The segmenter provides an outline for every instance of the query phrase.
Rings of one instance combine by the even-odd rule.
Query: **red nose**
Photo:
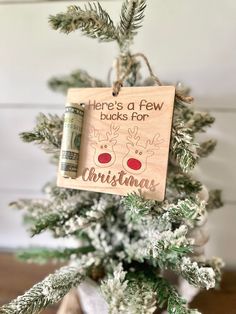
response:
[[[131,159],[128,159],[127,163],[128,167],[134,170],[138,170],[142,167],[142,163],[138,160],[134,158],[129,158]]]
[[[108,153],[103,153],[98,156],[98,161],[103,164],[108,163],[111,161],[111,155]]]

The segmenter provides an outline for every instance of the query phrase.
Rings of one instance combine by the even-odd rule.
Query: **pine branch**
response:
[[[8,304],[0,308],[0,314],[34,314],[38,313],[49,305],[56,303],[73,287],[78,285],[83,279],[85,275],[86,270],[82,267],[73,267],[67,266],[63,267],[47,277],[41,282],[35,285],[23,295],[12,301]]]
[[[58,231],[62,234],[69,235],[74,234],[83,230],[86,230],[101,223],[106,220],[106,218],[110,217],[110,212],[114,210],[116,204],[112,195],[106,195],[108,196],[99,197],[98,199],[94,198],[90,200],[92,201],[86,206],[84,203],[81,211],[80,209],[77,214],[70,215],[69,219],[67,219],[62,223],[58,227]]]
[[[21,139],[25,142],[34,142],[42,148],[45,152],[53,154],[59,156],[59,153],[61,145],[63,125],[63,119],[57,115],[53,115],[49,114],[48,116],[42,113],[37,116],[36,125],[32,132],[24,132],[20,134]]]
[[[17,258],[23,261],[36,263],[41,264],[48,263],[46,262],[53,261],[62,262],[69,261],[73,255],[73,259],[75,256],[78,257],[82,255],[82,254],[86,254],[95,250],[92,246],[86,246],[88,247],[71,248],[59,249],[37,248],[32,248],[25,250],[19,250],[17,253]]]
[[[197,154],[193,149],[194,145],[193,144],[193,140],[190,129],[186,128],[180,120],[176,120],[172,129],[172,138],[170,152],[171,156],[175,159],[180,168],[185,172],[192,170],[195,166],[198,160],[198,158]]]
[[[201,158],[205,158],[209,156],[214,150],[217,144],[217,141],[215,140],[209,139],[211,140],[208,140],[200,144],[201,145],[197,148],[197,152],[198,154]]]
[[[132,260],[140,262],[147,260],[155,266],[159,266],[161,268],[166,268],[167,265],[172,264],[176,264],[182,257],[191,252],[191,241],[187,239],[186,235],[188,231],[187,227],[183,225],[173,231],[169,230],[161,232],[153,224],[153,227],[149,221],[149,224],[143,226],[140,230],[140,239],[134,239],[127,243],[124,243],[124,249],[126,253],[128,263]]]
[[[205,203],[201,202],[197,199],[189,199],[187,198],[182,200],[180,199],[174,203],[168,203],[167,201],[163,203],[158,203],[152,200],[145,200],[142,196],[135,193],[130,193],[127,197],[123,198],[122,203],[124,205],[126,214],[128,220],[134,222],[139,220],[145,222],[145,216],[149,216],[149,218],[158,222],[159,231],[162,230],[173,229],[169,224],[176,223],[183,223],[189,226],[193,226],[205,213]]]
[[[25,218],[25,222],[31,226],[30,229],[32,236],[41,233],[47,229],[53,231],[55,237],[66,236],[70,234],[74,234],[95,223],[103,218],[107,210],[116,206],[114,199],[110,196],[106,198],[101,196],[99,193],[66,189],[61,189],[52,185],[48,185],[45,189],[50,199],[34,200],[20,200],[16,202],[12,202],[10,205],[15,208],[26,210]]]
[[[26,211],[24,217],[25,223],[29,224],[32,236],[41,233],[47,229],[53,231],[55,237],[65,236],[71,233],[75,233],[79,232],[90,224],[93,224],[103,216],[104,212],[108,207],[115,206],[114,199],[110,202],[106,199],[101,197],[99,193],[60,188],[51,183],[50,183],[45,186],[44,191],[47,195],[47,199],[40,199],[36,200],[30,199],[22,199],[11,203],[10,206],[14,208]]]
[[[133,314],[153,314],[158,309],[167,309],[168,313],[173,314],[201,314],[196,310],[189,309],[185,300],[180,297],[176,289],[172,286],[163,278],[156,275],[156,271],[152,269],[144,268],[144,265],[139,264],[139,268],[135,273],[131,271],[124,271],[121,265],[116,266],[112,275],[102,282],[101,288],[104,295],[109,306],[109,314],[116,314],[126,313]],[[113,294],[115,290],[117,294]]]
[[[139,219],[143,216],[151,212],[152,209],[156,202],[152,200],[145,200],[142,196],[137,194],[138,193],[132,193],[122,199],[122,203],[127,210],[127,212],[128,218],[134,220]]]
[[[31,234],[32,237],[36,235],[41,233],[47,229],[52,230],[54,230],[58,225],[59,224],[60,225],[61,223],[64,224],[66,219],[68,219],[67,214],[62,212],[60,213],[53,212],[49,212],[35,219],[35,220],[32,227],[30,228]],[[69,217],[75,214],[75,208],[73,212],[72,210]]]
[[[195,112],[193,110],[191,115],[188,115],[188,119],[186,125],[192,132],[193,133],[204,132],[206,131],[206,127],[210,127],[215,121],[215,118],[208,113],[206,112]]]
[[[48,201],[45,203],[38,203],[38,207],[35,207],[35,202],[29,202],[25,208],[28,212],[24,215],[32,227],[30,229],[32,237],[48,229],[54,232],[57,237],[63,226],[67,221],[73,216],[79,213],[83,214],[83,211],[90,207],[88,203],[87,207],[83,202],[83,198],[81,205],[81,200],[77,197],[71,197],[64,202],[60,202],[60,200],[54,201]]]
[[[165,231],[161,233],[160,240],[156,241],[155,248],[152,253],[154,259],[158,258],[157,262],[160,268],[165,269],[167,265],[175,264],[180,258],[192,252],[192,248],[191,243],[187,238],[187,228],[183,225],[172,232],[170,231]]]
[[[110,196],[104,197],[99,196],[98,198],[94,198],[98,195],[95,193],[81,192],[79,196],[77,195],[68,199],[57,206],[57,205],[52,203],[45,213],[35,218],[31,231],[33,236],[42,232],[47,229],[52,230],[55,234],[55,236],[66,236],[74,234],[83,230],[95,224],[104,219],[110,210],[114,210],[115,203],[114,202],[114,198]]]
[[[207,289],[214,288],[216,284],[216,274],[213,269],[213,268],[203,264],[195,262],[192,262],[190,258],[188,257],[184,257],[175,265],[173,265],[174,270],[180,273],[191,285],[205,289]]]
[[[189,309],[186,302],[183,298],[181,298],[177,291],[173,286],[168,283],[168,281],[161,277],[157,277],[156,282],[156,287],[158,304],[161,309],[165,308],[166,307],[169,314],[201,314],[197,310]]]
[[[207,202],[207,207],[206,207],[208,211],[215,210],[213,209],[218,209],[224,206],[224,204],[222,200],[222,191],[217,189],[215,190],[210,190],[209,193],[209,198]]]
[[[83,193],[79,190],[72,189],[59,187],[56,185],[55,181],[51,181],[53,182],[49,182],[44,186],[43,191],[43,192],[50,198],[48,199],[55,200],[57,203],[58,201],[63,202],[72,197],[74,197],[78,196],[79,199],[81,197]],[[96,193],[92,196],[95,196],[96,198]],[[88,195],[89,194],[85,195],[88,196]]]
[[[108,276],[108,278],[101,283],[101,290],[109,306],[109,314],[119,314],[120,310],[122,309],[122,310],[126,307],[124,295],[127,288],[127,282],[125,279],[126,273],[123,269],[122,265],[120,264],[113,270],[113,274],[112,276]],[[114,291],[116,291],[116,294],[114,294]]]
[[[223,261],[219,258],[217,257],[213,257],[215,258],[210,259],[205,262],[205,266],[212,267],[215,273],[215,279],[216,283],[215,287],[216,289],[220,288],[220,284],[222,279],[222,269],[225,265]]]
[[[69,88],[74,88],[78,87],[82,88],[87,87],[105,87],[106,85],[105,83],[89,75],[86,71],[82,70],[78,70],[73,72],[69,75],[60,77],[54,77],[49,80],[48,84],[50,88],[54,91],[56,91],[61,92],[65,94]]]
[[[153,314],[156,309],[156,295],[154,290],[153,285],[148,279],[141,281],[137,272],[135,278],[131,272],[127,274],[127,272],[123,270],[123,268],[120,263],[114,270],[112,275],[109,275],[107,279],[102,282],[101,289],[104,296],[109,306],[109,314],[120,314],[124,313],[135,314]],[[114,291],[116,292],[114,295]]]
[[[11,203],[11,207],[19,209],[26,211],[24,215],[24,220],[26,224],[30,225],[30,231],[32,236],[40,233],[47,229],[55,232],[55,236],[57,236],[58,228],[61,229],[64,223],[72,216],[77,213],[80,208],[79,206],[80,204],[78,197],[76,202],[73,197],[66,199],[67,203],[63,204],[64,201],[59,199],[50,201],[47,199],[38,200],[24,199]]]
[[[203,216],[204,216],[206,211],[205,207],[205,203],[197,200],[183,199],[185,200],[178,200],[177,204],[173,203],[172,204],[168,204],[165,206],[163,208],[165,212],[159,219],[159,223],[163,225],[164,226],[169,224],[170,223],[176,224],[181,223],[183,223],[191,227],[193,227],[196,222]]]
[[[143,281],[135,280],[129,283],[128,288],[129,301],[129,312],[126,313],[137,314],[153,314],[157,310],[156,291],[154,291],[153,286],[153,285],[148,282],[148,281],[144,279]]]
[[[36,215],[40,215],[44,213],[45,213],[45,208],[49,207],[50,201],[46,199],[39,200],[41,199],[20,199],[20,200],[13,202],[12,202],[8,205],[15,209],[20,210],[24,210],[29,212],[30,213],[34,213],[34,217]]]
[[[201,190],[202,186],[201,182],[192,178],[188,175],[183,173],[177,173],[172,170],[172,171],[169,172],[167,179],[167,190],[171,190],[171,191],[175,190],[173,193],[176,191],[187,196],[189,196],[189,194],[195,194],[199,192]]]
[[[88,207],[82,206],[78,204],[73,206],[69,205],[64,206],[64,208],[54,208],[54,210],[41,215],[33,219],[35,217],[32,217],[32,223],[31,221],[32,226],[30,229],[31,235],[32,237],[36,235],[41,233],[47,229],[53,231],[55,236],[66,236],[80,230],[84,228],[83,221],[83,212],[90,209]],[[90,222],[86,221],[86,226],[91,223],[97,222],[92,218]],[[77,220],[79,224],[74,225]]]
[[[97,38],[101,41],[111,41],[117,39],[117,31],[108,13],[103,9],[99,3],[87,3],[89,4],[82,9],[78,6],[69,6],[66,13],[61,13],[49,16],[49,22],[52,28],[60,31],[67,34],[76,30],[79,29],[83,32],[82,33],[92,38]]]
[[[140,28],[144,18],[144,13],[146,6],[146,0],[125,0],[123,3],[120,16],[120,22],[117,28],[118,29],[119,37],[119,42],[120,46],[125,46],[126,42],[128,41],[132,41],[134,36],[137,34],[137,30]]]

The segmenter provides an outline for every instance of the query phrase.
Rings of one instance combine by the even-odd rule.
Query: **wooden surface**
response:
[[[16,261],[12,254],[8,254],[0,254],[0,305],[8,302],[12,299],[21,294],[27,289],[28,289],[39,280],[41,280],[57,267],[54,265],[39,266],[37,265],[27,264]],[[191,308],[197,308],[204,314],[236,314],[236,272],[230,271],[232,272],[225,272],[222,284],[222,289],[218,291],[213,290],[201,292],[192,303]],[[57,306],[54,306],[42,312],[44,314],[56,314]],[[99,314],[103,313],[95,313]]]
[[[4,254],[0,254],[0,305],[6,304],[19,295],[21,295],[39,281],[43,279],[50,273],[54,271],[57,265],[46,265],[42,266],[31,264],[27,264],[17,261],[12,254],[2,253]],[[44,314],[55,314],[57,306],[52,306],[42,312]]]
[[[59,171],[58,186],[123,195],[141,190],[143,196],[148,199],[154,199],[160,201],[164,200],[172,118],[175,87],[171,86],[158,87],[123,87],[116,98],[112,96],[112,88],[93,88],[69,89],[67,101],[79,110],[80,104],[85,104],[85,110],[83,122],[77,179],[65,178]],[[63,140],[70,135],[65,132]],[[66,150],[62,150],[61,159],[64,154]]]

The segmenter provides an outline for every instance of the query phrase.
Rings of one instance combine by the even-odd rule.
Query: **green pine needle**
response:
[[[207,157],[214,151],[217,144],[217,141],[212,139],[206,141],[202,143],[201,143],[197,149],[197,151],[198,155],[202,158],[206,158]]]
[[[71,288],[78,285],[83,279],[85,274],[85,270],[78,267],[73,267],[67,266],[63,267],[47,277],[41,282],[40,282],[35,285],[23,295],[18,297],[14,300],[0,308],[0,314],[34,314],[38,313],[51,304],[57,303]]]
[[[54,114],[55,115],[50,114],[46,115],[41,112],[37,117],[37,122],[36,126],[33,131],[29,132],[24,132],[20,134],[21,139],[25,142],[30,143],[28,142],[33,142],[41,146],[42,149],[48,153],[51,153],[59,155],[61,145],[63,125],[63,117],[59,117],[58,115]]]
[[[86,254],[95,250],[92,246],[86,246],[88,247],[70,248],[61,249],[37,248],[30,248],[26,250],[19,250],[17,253],[17,258],[23,261],[31,262],[41,264],[43,264],[51,261],[62,262],[69,261],[73,256],[73,258],[81,256],[82,254]]]
[[[83,9],[78,6],[69,6],[66,12],[53,15],[49,16],[49,23],[53,29],[58,30],[67,34],[76,30],[79,29],[83,32],[82,33],[92,38],[97,38],[101,41],[111,41],[117,39],[117,31],[108,13],[103,9],[99,3],[89,3]]]
[[[195,112],[195,111],[188,108],[186,109],[185,109],[183,113],[182,113],[187,124],[187,126],[191,131],[194,134],[200,132],[205,132],[207,127],[209,127],[215,122],[215,118],[208,113],[206,112]]]
[[[187,172],[193,169],[198,161],[198,157],[197,152],[194,151],[194,149],[193,138],[191,134],[191,130],[183,125],[183,121],[177,120],[174,124],[172,130],[172,138],[170,151],[171,155],[176,161],[179,166],[182,170],[182,171]]]
[[[120,16],[120,22],[118,26],[119,38],[119,42],[121,46],[124,46],[125,42],[128,41],[132,41],[133,37],[137,34],[137,30],[140,28],[144,18],[144,13],[146,6],[146,0],[125,0],[123,3]]]
[[[187,302],[182,298],[180,296],[175,288],[170,284],[169,284],[167,280],[159,276],[156,280],[156,288],[158,304],[161,309],[166,308],[169,314],[199,314],[201,313],[196,310],[190,309],[187,307]]]
[[[129,194],[125,197],[122,199],[122,203],[127,210],[127,214],[129,218],[129,219],[136,220],[134,219],[139,219],[143,216],[151,212],[152,209],[156,202],[152,200],[146,200],[140,195],[134,192]]]
[[[92,87],[105,87],[105,83],[89,75],[86,71],[82,70],[78,70],[73,72],[69,75],[60,77],[54,77],[50,79],[48,83],[50,88],[54,91],[58,91],[63,93],[66,94],[69,88],[74,88],[79,87],[77,88]]]
[[[202,186],[201,182],[192,178],[188,175],[184,173],[176,173],[172,171],[172,172],[169,173],[167,179],[167,189],[173,190],[174,189],[179,193],[184,194],[182,193],[186,194],[187,197],[188,195],[193,193],[194,194],[200,192],[201,188],[202,190]]]

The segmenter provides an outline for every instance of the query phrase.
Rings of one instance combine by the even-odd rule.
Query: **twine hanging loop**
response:
[[[137,54],[130,55],[129,58],[127,68],[125,72],[121,78],[120,75],[120,62],[119,57],[116,61],[116,72],[117,78],[113,85],[112,91],[112,95],[116,97],[119,93],[124,84],[125,79],[130,75],[132,66],[136,61],[136,58],[142,58],[144,62],[148,69],[150,77],[153,79],[154,83],[158,86],[162,86],[163,85],[160,80],[154,73],[150,64],[146,56],[142,53],[135,53]],[[175,96],[177,100],[190,104],[194,99],[192,96],[186,96],[182,94],[177,89],[175,92]]]

